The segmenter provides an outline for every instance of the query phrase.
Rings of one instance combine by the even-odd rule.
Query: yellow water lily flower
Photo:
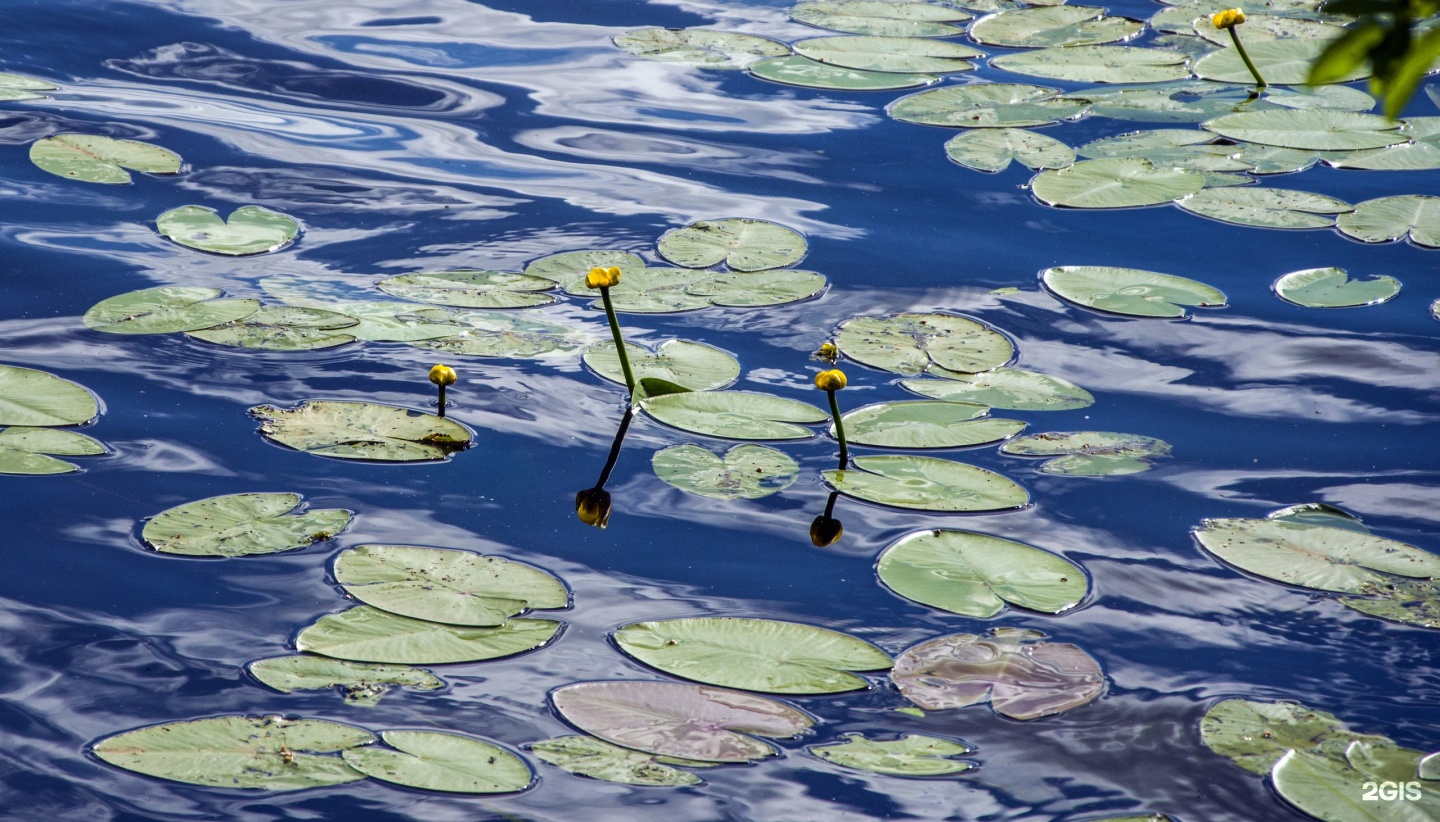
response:
[[[1246,17],[1243,11],[1238,8],[1234,8],[1215,13],[1212,17],[1212,23],[1216,29],[1233,29],[1234,26],[1242,24],[1246,21]]]
[[[815,384],[818,389],[829,392],[833,392],[845,388],[847,384],[847,379],[845,374],[841,371],[837,369],[826,370],[815,375]]]
[[[838,347],[832,342],[825,342],[817,351],[815,355],[820,360],[833,364],[837,361],[840,354]]]
[[[451,367],[441,364],[436,364],[429,370],[429,379],[432,383],[442,387],[454,384],[457,380],[457,374]]]
[[[580,491],[576,496],[576,509],[579,519],[586,524],[603,529],[607,526],[612,508],[611,494],[600,487]]]
[[[839,540],[843,534],[843,526],[839,520],[828,516],[820,515],[812,522],[810,533],[812,543],[815,547],[822,548],[830,546]]]
[[[586,286],[593,289],[613,287],[619,283],[621,278],[621,270],[617,267],[593,268],[588,272],[586,279]]]

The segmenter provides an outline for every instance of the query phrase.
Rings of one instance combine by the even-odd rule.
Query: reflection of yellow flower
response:
[[[1246,17],[1243,11],[1238,8],[1234,8],[1215,13],[1212,17],[1212,23],[1216,29],[1231,29],[1237,25],[1242,24],[1246,21]]]
[[[818,350],[815,355],[820,360],[833,364],[837,361],[840,353],[838,347],[832,342],[825,342]]]
[[[451,367],[441,364],[437,364],[430,369],[429,374],[429,380],[438,386],[448,386],[454,384],[457,380],[457,374]]]
[[[830,546],[839,540],[843,533],[843,526],[838,519],[822,515],[815,518],[810,529],[810,534],[813,546],[822,548]]]
[[[831,369],[817,374],[815,378],[815,384],[818,389],[830,392],[836,391],[846,387],[847,381],[845,374],[841,371],[837,369]]]
[[[604,529],[608,524],[612,506],[609,492],[600,487],[580,491],[576,496],[576,509],[579,519],[586,524]]]
[[[621,270],[617,267],[597,268],[590,269],[586,279],[586,286],[593,289],[613,287],[619,283],[621,278]]]

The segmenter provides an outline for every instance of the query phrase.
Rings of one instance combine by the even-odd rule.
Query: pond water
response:
[[[14,819],[1085,820],[1161,812],[1183,821],[1306,819],[1264,782],[1201,745],[1200,717],[1220,699],[1295,700],[1422,752],[1440,747],[1440,649],[1436,632],[1368,617],[1324,594],[1247,575],[1200,549],[1189,531],[1207,517],[1257,517],[1294,503],[1327,502],[1360,517],[1376,535],[1438,550],[1440,346],[1429,306],[1440,294],[1440,253],[1406,242],[1366,246],[1332,229],[1279,231],[1213,221],[1170,206],[1105,211],[1046,207],[1029,193],[1029,169],[983,174],[952,163],[941,146],[955,131],[895,121],[883,108],[909,91],[824,92],[629,55],[609,39],[633,28],[705,26],[793,41],[826,33],[787,19],[788,2],[519,2],[271,0],[108,2],[9,0],[0,69],[54,82],[49,97],[0,105],[0,363],[48,371],[88,387],[103,401],[97,422],[82,429],[111,450],[63,476],[1,476],[8,567],[0,582],[0,814]],[[722,216],[769,219],[802,232],[829,290],[811,300],[771,307],[620,316],[630,340],[697,339],[734,353],[743,368],[737,386],[823,405],[811,353],[851,316],[953,312],[999,327],[1017,343],[1017,366],[1072,380],[1096,397],[1082,410],[994,412],[1029,423],[1028,432],[1098,430],[1157,436],[1174,447],[1147,472],[1099,478],[1054,475],[990,446],[934,452],[1004,474],[1030,490],[1028,508],[980,515],[920,513],[839,498],[840,542],[814,548],[809,525],[825,509],[837,443],[826,436],[772,444],[800,463],[799,480],[772,497],[724,501],[685,493],[659,480],[650,459],[667,445],[729,446],[636,416],[608,482],[615,509],[604,531],[577,520],[573,499],[602,473],[626,398],[570,353],[532,360],[440,356],[459,372],[448,416],[474,429],[474,446],[442,462],[387,464],[321,458],[264,440],[247,408],[324,399],[434,408],[426,373],[438,353],[401,342],[361,342],[318,351],[270,352],[218,346],[175,334],[121,336],[87,329],[80,317],[103,298],[154,286],[204,286],[273,303],[261,280],[282,274],[383,300],[373,283],[398,274],[457,268],[510,270],[557,251],[622,248],[658,264],[654,243],[667,229]],[[914,716],[883,672],[868,672],[869,689],[790,700],[821,720],[807,737],[776,740],[782,756],[704,771],[699,786],[643,789],[574,776],[525,752],[526,743],[575,732],[546,702],[552,689],[581,681],[673,679],[620,653],[610,634],[633,621],[699,616],[762,617],[842,630],[896,654],[926,639],[1002,626],[1033,629],[1086,650],[1105,670],[1104,696],[1063,714],[1021,723],[981,705]],[[574,593],[561,636],[541,650],[494,661],[429,667],[447,683],[440,691],[394,690],[373,707],[348,705],[334,689],[278,693],[246,675],[247,662],[291,653],[299,630],[352,604],[329,571],[339,550],[375,542],[466,549],[523,561],[557,574]],[[227,714],[305,716],[379,729],[450,730],[486,738],[525,755],[539,779],[529,792],[481,798],[413,790],[371,780],[288,793],[217,789],[154,779],[104,764],[89,751],[97,740],[137,727]],[[1057,617],[1013,607],[988,620],[948,613],[894,595],[876,580],[875,556],[906,533],[942,528],[971,530],[1032,544],[1083,565],[1092,585],[1082,605]],[[255,491],[298,492],[311,508],[349,508],[355,519],[337,538],[276,555],[207,560],[158,554],[139,540],[143,519],[193,499]],[[1127,266],[1195,279],[1224,291],[1229,303],[1176,321],[1108,315],[1057,300],[1038,285],[1038,272],[1059,265]],[[184,157],[185,171],[108,187],[54,177],[26,159],[31,142],[69,131],[161,144]],[[222,211],[258,205],[300,220],[299,240],[275,253],[230,258],[184,248],[154,231],[160,213],[193,203]],[[969,742],[979,769],[943,779],[906,779],[845,769],[804,752],[847,735],[926,734]],[[1330,266],[1399,278],[1404,290],[1382,305],[1322,311],[1278,300],[1269,287],[1284,272]],[[1440,171],[1347,171],[1323,166],[1263,182],[1346,200],[1440,192]],[[843,407],[908,398],[897,376],[847,360]],[[1145,127],[1195,127],[1091,117],[1043,130],[1071,145]],[[608,337],[603,314],[563,294],[537,315]],[[988,80],[1089,88],[985,68],[944,82]],[[1160,6],[1125,0],[1111,12],[1146,19]],[[1408,113],[1440,114],[1422,92]]]

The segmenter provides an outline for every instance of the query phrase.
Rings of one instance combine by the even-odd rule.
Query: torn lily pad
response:
[[[657,787],[673,787],[701,784],[701,777],[671,766],[698,767],[715,767],[718,763],[656,755],[617,746],[591,736],[570,735],[533,742],[526,747],[540,759],[571,773],[613,783]]]
[[[1344,593],[1365,594],[1392,582],[1390,575],[1426,579],[1440,576],[1440,557],[1404,543],[1347,529],[1313,525],[1283,520],[1238,518],[1234,519],[1207,519],[1191,532],[1202,547],[1226,563],[1268,579],[1296,586]]]
[[[1029,494],[1025,489],[1002,475],[965,463],[925,456],[898,455],[856,457],[853,461],[855,468],[825,470],[822,474],[826,482],[837,491],[849,497],[883,505],[915,510],[942,512],[972,512],[1009,510],[1023,507],[1029,503]]]
[[[1276,280],[1272,288],[1281,299],[1302,306],[1316,308],[1339,308],[1369,306],[1384,303],[1397,296],[1401,288],[1400,281],[1387,275],[1373,275],[1365,279],[1351,279],[1344,269],[1330,267],[1302,270],[1288,273]]]
[[[44,138],[32,144],[29,151],[30,160],[41,169],[59,176],[91,183],[122,184],[132,182],[130,170],[153,174],[176,174],[180,170],[181,158],[169,150],[151,144],[96,135],[67,133]]]
[[[8,365],[0,365],[0,425],[34,427],[76,425],[88,422],[96,417],[99,409],[97,401],[90,391],[79,384],[44,371]]]
[[[842,418],[850,443],[885,448],[952,448],[990,444],[1013,436],[1025,428],[1025,422],[1000,418],[976,419],[988,411],[987,407],[967,403],[919,400],[873,404],[844,414]]]
[[[1372,199],[1357,204],[1353,212],[1341,216],[1337,221],[1337,228],[1345,235],[1366,243],[1389,242],[1408,238],[1417,245],[1432,248],[1440,248],[1440,197],[1424,195],[1403,195]]]
[[[1102,45],[1075,45],[1006,55],[992,59],[991,66],[1012,72],[1051,79],[1096,83],[1151,83],[1178,80],[1190,77],[1185,53],[1168,49]]]
[[[382,291],[405,300],[464,308],[497,309],[520,308],[548,305],[556,300],[553,296],[543,293],[555,287],[556,283],[546,278],[513,272],[472,269],[456,269],[396,276],[380,281],[376,286]]]
[[[1176,205],[1187,211],[1232,224],[1266,228],[1291,229],[1307,229],[1329,227],[1335,225],[1335,216],[1353,210],[1351,204],[1328,196],[1288,189],[1250,188],[1208,188],[1193,195],[1177,200]]]
[[[777,493],[793,484],[799,473],[799,466],[783,452],[765,446],[746,444],[733,447],[721,457],[707,449],[687,444],[663,449],[652,457],[652,467],[658,477],[668,484],[688,493],[719,499],[757,499]]]
[[[82,319],[87,328],[107,333],[130,334],[154,334],[197,331],[237,321],[254,314],[260,307],[259,301],[251,299],[218,299],[223,292],[219,288],[174,286],[142,289],[107,298],[88,309]]]
[[[807,250],[807,243],[801,234],[782,225],[764,220],[739,218],[697,222],[665,232],[658,241],[659,254],[671,262],[689,268],[706,268],[724,262],[732,269],[739,271],[755,271],[789,266],[803,258]]]
[[[789,47],[773,40],[745,33],[696,29],[644,28],[627,32],[612,39],[616,46],[631,54],[649,59],[714,69],[743,69],[762,59],[790,54]]]
[[[951,372],[974,373],[985,371],[1008,364],[1015,354],[1015,347],[1006,336],[994,328],[974,320],[949,314],[929,313],[909,313],[882,317],[857,317],[843,322],[835,331],[835,342],[845,356],[864,365],[908,376],[916,376],[925,372],[932,364]]]
[[[231,256],[243,256],[274,252],[291,243],[299,233],[300,225],[287,215],[257,206],[244,206],[235,210],[228,219],[222,219],[215,209],[199,206],[185,206],[165,212],[158,217],[156,223],[160,234],[183,246],[210,253]]]
[[[729,353],[704,343],[672,339],[661,343],[652,351],[636,343],[626,342],[626,351],[635,379],[654,378],[662,379],[693,391],[717,390],[731,384],[740,376],[739,362]],[[584,363],[606,380],[624,385],[625,379],[614,341],[605,341],[591,346],[584,351]]]
[[[1399,132],[1400,123],[1379,115],[1333,110],[1286,110],[1244,111],[1225,115],[1204,122],[1201,127],[1231,139],[1285,148],[1318,151],[1331,151],[1376,148],[1407,142],[1408,137]]]
[[[907,379],[900,382],[904,388],[932,399],[977,404],[1005,410],[1072,410],[1088,407],[1094,403],[1094,397],[1086,390],[1064,379],[1018,368],[1003,367],[974,374],[954,374],[935,369],[930,372],[946,379]]]
[[[470,431],[458,423],[429,414],[401,407],[361,402],[307,401],[291,409],[263,406],[252,407],[248,412],[261,422],[260,433],[270,440],[306,453],[335,458],[402,462],[446,459],[450,454],[468,447],[471,441]]]
[[[381,740],[393,750],[373,745],[347,749],[342,752],[346,764],[366,775],[382,781],[418,789],[463,794],[513,793],[529,789],[535,778],[525,761],[508,750],[492,743],[466,735],[448,732],[387,730],[380,733]]]
[[[953,758],[972,753],[976,750],[965,743],[942,738],[919,735],[905,735],[895,740],[871,740],[861,734],[848,733],[845,742],[811,746],[805,750],[814,756],[847,768],[894,776],[911,777],[945,776],[974,769],[977,764]]]
[[[828,422],[829,414],[809,404],[769,394],[743,391],[706,391],[649,397],[641,403],[641,409],[661,423],[690,432],[728,439],[761,440],[809,439],[814,434],[803,426]]]
[[[900,121],[926,125],[972,128],[993,128],[1041,126],[1077,117],[1088,108],[1088,100],[1057,96],[1059,89],[1026,84],[986,83],[953,86],[916,93],[895,101],[887,109],[888,115]]]
[[[191,556],[241,556],[277,553],[307,546],[317,541],[328,540],[349,526],[353,514],[346,509],[319,509],[291,514],[301,503],[301,496],[291,493],[241,493],[206,498],[171,508],[152,517],[143,528],[141,538],[148,546],[162,553]]]
[[[799,87],[835,90],[884,90],[905,89],[932,84],[940,79],[937,75],[922,73],[900,73],[871,71],[833,66],[798,55],[762,60],[750,67],[750,73],[757,78]]]
[[[1075,162],[1075,152],[1066,144],[1052,137],[1036,132],[1014,128],[967,130],[945,142],[946,155],[957,164],[979,171],[996,172],[1006,170],[1014,161],[1034,170],[1063,168]]]
[[[796,53],[819,62],[848,68],[882,72],[946,74],[973,70],[976,66],[968,60],[985,54],[968,46],[944,40],[922,38],[852,35],[801,40],[792,45]]]
[[[102,443],[80,432],[36,427],[15,426],[0,431],[0,474],[17,475],[49,475],[75,472],[79,470],[78,466],[55,457],[60,456],[92,456],[106,454],[108,450]]]
[[[979,43],[1014,48],[1045,48],[1112,43],[1134,37],[1144,29],[1144,22],[1123,17],[1107,16],[1104,8],[1079,5],[1058,5],[1004,11],[981,18],[972,25],[969,35]]]
[[[1110,476],[1144,472],[1153,467],[1149,458],[1168,456],[1172,447],[1165,441],[1141,435],[1113,432],[1083,431],[1079,432],[1050,432],[1020,437],[1005,443],[1001,448],[1002,453],[1024,456],[1053,457],[1042,464],[1040,470],[1046,473],[1079,476]]]
[[[887,2],[883,0],[815,0],[798,4],[789,10],[792,19],[814,26],[853,34],[908,37],[948,37],[964,35],[964,28],[950,23],[969,20],[972,15],[954,8],[934,3],[916,2]]]
[[[36,92],[57,90],[59,87],[46,81],[19,74],[0,72],[0,102],[24,101],[29,100],[42,99],[48,96]]]
[[[347,704],[371,706],[376,704],[392,686],[401,686],[422,691],[432,691],[444,688],[444,682],[426,670],[409,666],[360,663],[309,655],[294,655],[253,661],[247,665],[247,671],[261,683],[285,694],[300,690],[322,690],[341,688]]]
[[[346,330],[360,325],[360,320],[339,312],[316,308],[282,305],[265,305],[240,320],[201,330],[186,332],[188,336],[215,344],[242,348],[277,351],[315,350],[339,346],[357,340]]]
[[[1059,266],[1042,271],[1041,281],[1048,291],[1067,301],[1091,309],[1133,317],[1179,318],[1189,316],[1185,307],[1221,307],[1227,304],[1225,293],[1203,283],[1163,273],[1134,269],[1092,266]]]
[[[1082,568],[1058,555],[1018,542],[969,531],[939,529],[911,534],[891,544],[879,557],[876,568],[879,578],[887,587],[904,598],[953,613],[979,618],[993,617],[1004,610],[1007,604],[1054,615],[1077,607],[1088,591],[1088,580]]]
[[[1200,172],[1192,169],[1158,166],[1143,158],[1101,159],[1079,161],[1065,169],[1041,171],[1031,182],[1031,191],[1038,200],[1052,206],[1090,209],[1127,208],[1162,204],[1200,191],[1205,185],[1205,176]]]
[[[345,660],[394,664],[423,665],[482,661],[510,656],[543,647],[556,636],[563,623],[545,619],[515,618],[498,627],[477,627],[446,625],[392,614],[370,606],[363,605],[335,614],[327,615],[300,632],[295,641],[297,650]]]
[[[424,325],[450,329],[449,336],[432,336],[414,341],[413,345],[453,355],[518,359],[528,359],[571,352],[593,340],[594,336],[584,328],[539,320],[527,315],[513,312],[430,308],[417,311],[413,317]]]

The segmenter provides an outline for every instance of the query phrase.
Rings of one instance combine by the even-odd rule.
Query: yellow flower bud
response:
[[[843,534],[843,526],[838,519],[822,515],[815,518],[811,525],[810,534],[812,543],[815,547],[822,548],[832,545],[840,539]]]
[[[1244,12],[1238,8],[1234,8],[1215,13],[1212,17],[1212,23],[1216,29],[1230,29],[1237,25],[1244,23],[1246,19]]]
[[[596,487],[579,492],[576,496],[576,509],[578,518],[586,524],[603,529],[607,526],[612,507],[611,495],[601,487]]]
[[[831,369],[817,374],[815,378],[815,384],[818,389],[830,392],[836,391],[845,388],[847,384],[847,380],[845,375],[842,371],[835,369]]]
[[[429,374],[429,380],[438,386],[448,386],[454,384],[457,380],[457,374],[451,367],[441,364],[437,364],[430,369]]]
[[[597,267],[590,270],[586,278],[586,286],[593,289],[613,287],[619,283],[621,278],[621,270],[617,267],[611,267],[601,268]]]
[[[840,354],[838,347],[832,342],[825,342],[817,351],[815,355],[820,360],[833,364],[837,361]]]

